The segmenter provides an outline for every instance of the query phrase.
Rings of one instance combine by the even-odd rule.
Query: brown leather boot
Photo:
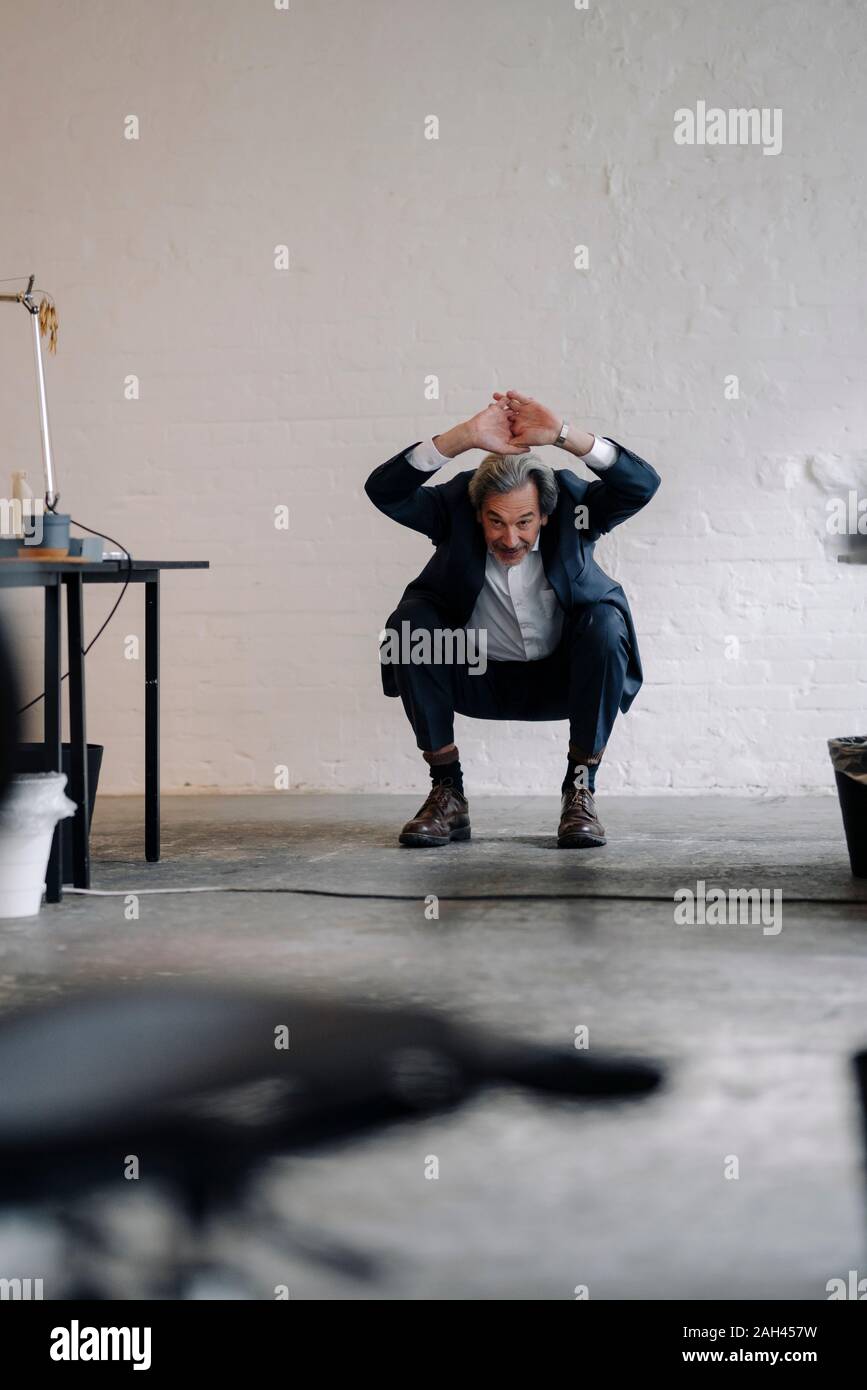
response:
[[[469,840],[471,836],[468,803],[465,797],[453,789],[451,782],[446,781],[433,786],[425,802],[413,818],[405,824],[399,838],[399,844],[410,847],[430,847],[447,845],[452,840]]]
[[[558,847],[571,848],[578,848],[600,846],[606,843],[605,830],[597,818],[593,796],[587,788],[573,787],[562,794],[561,817],[558,832]]]

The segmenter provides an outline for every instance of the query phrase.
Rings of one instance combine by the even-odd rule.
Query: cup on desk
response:
[[[39,533],[38,523],[33,538],[19,547],[19,557],[39,559],[62,559],[68,556],[70,543],[70,524],[71,518],[69,514],[56,513],[46,510],[40,515],[41,527],[41,539]]]

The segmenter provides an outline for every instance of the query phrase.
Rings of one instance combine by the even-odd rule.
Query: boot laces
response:
[[[433,785],[419,814],[423,814],[427,808],[439,810],[444,810],[449,799],[452,794],[458,795],[454,791],[451,779],[445,780]]]

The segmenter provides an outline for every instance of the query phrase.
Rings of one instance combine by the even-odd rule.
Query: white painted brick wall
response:
[[[613,791],[810,791],[831,788],[825,738],[865,729],[867,570],[839,566],[825,528],[827,497],[858,487],[866,496],[864,67],[867,12],[859,1],[659,0],[529,4],[518,0],[290,3],[288,12],[239,0],[89,0],[67,5],[37,0],[6,13],[0,56],[4,202],[3,277],[35,271],[59,303],[60,351],[47,367],[62,504],[146,557],[209,557],[212,571],[165,577],[163,619],[163,788],[269,789],[282,762],[296,788],[411,790],[426,780],[399,703],[381,697],[375,638],[401,590],[430,555],[428,542],[377,515],[361,491],[369,470],[396,450],[477,410],[497,387],[525,389],[593,429],[624,441],[658,466],[664,485],[646,513],[599,545],[597,558],[627,588],[640,634],[647,684],[612,740],[600,786]],[[143,664],[124,659],[124,636],[143,633],[141,594],[132,592],[88,658],[90,737],[107,745],[102,787],[117,792],[142,788]],[[459,737],[471,790],[552,791],[561,778],[566,727],[460,722]],[[25,311],[0,305],[1,473],[40,464]],[[674,145],[674,111],[707,105],[782,108],[783,149]],[[39,691],[38,598],[14,595],[29,697]],[[116,594],[88,592],[88,641]],[[291,507],[288,535],[271,524],[278,503]],[[590,269],[573,269],[573,246],[590,246]],[[290,270],[274,270],[274,246],[289,245]],[[126,374],[140,377],[141,399],[124,400]],[[127,115],[139,116],[140,140],[123,139]],[[740,399],[723,398],[728,373],[740,377]],[[439,377],[440,399],[424,399],[426,375]],[[439,140],[424,139],[426,116],[439,117]],[[727,637],[739,639],[739,659],[726,659]]]

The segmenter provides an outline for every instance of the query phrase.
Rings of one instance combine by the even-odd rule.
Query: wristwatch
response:
[[[554,442],[555,446],[559,446],[563,444],[568,434],[569,428],[569,423],[565,418],[561,424],[560,431]]]

